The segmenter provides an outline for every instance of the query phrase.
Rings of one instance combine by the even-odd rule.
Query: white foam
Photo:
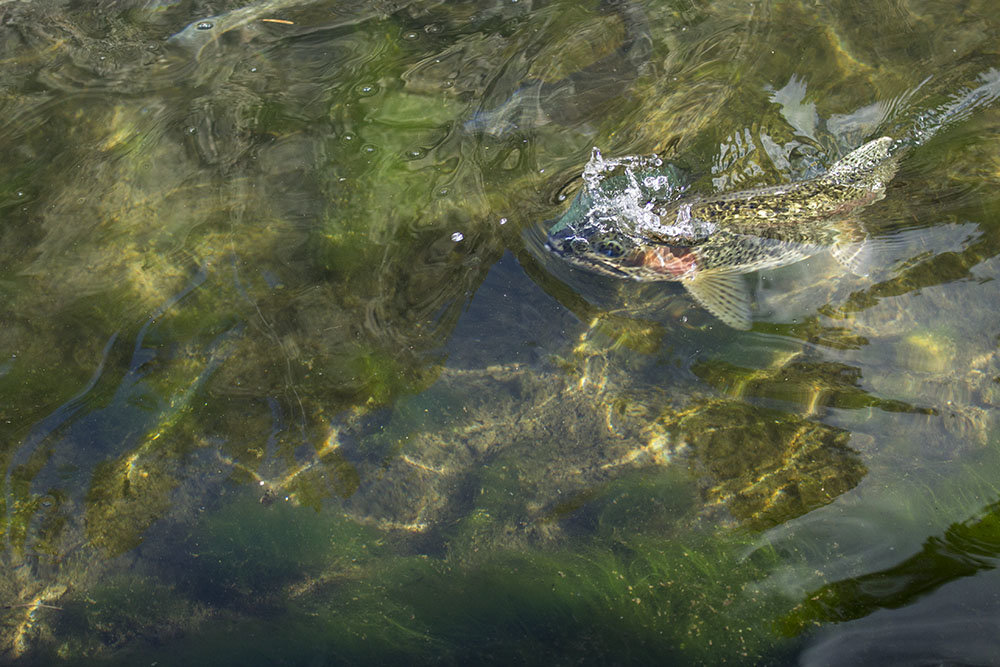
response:
[[[642,242],[646,232],[663,229],[663,225],[659,216],[654,210],[657,204],[678,197],[683,190],[673,184],[669,176],[660,172],[664,160],[654,155],[636,155],[605,159],[599,149],[595,147],[582,175],[586,194],[591,202],[587,215],[587,224],[603,231],[613,231]]]

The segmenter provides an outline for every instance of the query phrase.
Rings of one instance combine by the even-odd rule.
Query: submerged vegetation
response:
[[[901,160],[898,178],[860,220],[883,244],[879,273],[844,277],[821,258],[753,276],[750,286],[762,320],[746,335],[724,330],[676,289],[581,276],[543,251],[540,231],[568,205],[593,146],[610,155],[657,153],[672,162],[692,193],[777,184],[817,174],[871,135],[928,127],[929,117],[998,66],[990,6],[901,3],[869,22],[844,6],[817,9],[788,2],[762,9],[732,2],[370,2],[267,0],[256,2],[0,2],[0,283],[0,565],[0,661],[17,664],[195,663],[210,654],[238,664],[389,662],[643,662],[777,664],[877,613],[902,609],[931,617],[952,583],[987,575],[995,562],[1000,346],[996,328],[998,221],[997,108],[984,103]]]

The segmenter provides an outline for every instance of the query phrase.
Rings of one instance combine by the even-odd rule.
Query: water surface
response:
[[[996,10],[989,2],[772,2],[564,1],[428,2],[265,0],[258,2],[0,0],[0,459],[4,473],[0,509],[0,652],[12,664],[193,664],[483,663],[994,664],[1000,544],[1000,286],[1000,111],[990,98],[960,106],[1000,68]],[[872,276],[849,275],[826,255],[749,276],[756,320],[750,332],[727,329],[674,284],[639,284],[583,273],[544,251],[545,223],[565,211],[594,146],[607,156],[656,153],[683,172],[692,195],[771,185],[815,176],[862,142],[884,135],[917,138],[882,199],[861,212],[860,222],[886,251]]]

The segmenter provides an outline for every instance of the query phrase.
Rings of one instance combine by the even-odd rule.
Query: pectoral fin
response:
[[[846,269],[853,274],[860,277],[868,277],[876,267],[876,261],[874,246],[861,222],[853,217],[836,222],[837,234],[834,243],[830,248],[831,256]]]
[[[831,256],[839,263],[852,273],[860,277],[867,277],[873,269],[874,259],[871,243],[865,241],[837,242],[830,249]]]
[[[862,277],[867,277],[887,270],[903,258],[916,254],[909,246],[913,238],[912,234],[897,234],[887,237],[866,237],[855,241],[843,234],[830,249],[832,257],[853,274]]]
[[[686,288],[699,304],[730,327],[741,330],[751,329],[750,298],[743,275],[727,273],[704,272],[696,274],[693,278],[683,281]]]

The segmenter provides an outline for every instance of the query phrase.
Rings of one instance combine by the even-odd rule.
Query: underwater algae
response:
[[[740,402],[692,410],[685,419],[666,411],[652,431],[644,401],[615,396],[615,384],[604,378],[607,360],[591,353],[578,373],[543,376],[516,367],[463,372],[447,371],[408,411],[432,415],[422,430],[397,432],[400,441],[382,437],[390,451],[380,450],[363,416],[331,431],[327,441],[340,443],[297,466],[280,454],[281,426],[271,424],[277,439],[259,455],[249,450],[213,456],[204,444],[191,451],[192,428],[202,410],[185,402],[191,387],[215,377],[211,358],[181,364],[188,374],[176,390],[174,405],[131,450],[95,469],[86,499],[87,543],[62,554],[62,565],[49,576],[72,581],[81,592],[60,595],[59,602],[79,611],[93,585],[102,597],[98,567],[76,561],[92,551],[137,560],[144,582],[126,584],[137,588],[179,583],[173,572],[184,573],[175,610],[201,617],[224,610],[233,624],[254,623],[261,609],[285,608],[290,590],[325,590],[348,577],[352,589],[411,572],[396,562],[407,550],[425,554],[408,559],[448,583],[444,593],[469,602],[472,614],[500,614],[501,610],[478,609],[477,586],[494,585],[512,588],[511,609],[538,604],[540,620],[560,610],[524,597],[535,588],[524,571],[545,577],[583,567],[577,583],[585,589],[603,568],[625,567],[607,556],[617,548],[593,545],[595,531],[616,541],[638,539],[620,531],[624,523],[649,527],[638,535],[673,534],[646,558],[691,559],[700,575],[713,581],[684,634],[666,633],[651,619],[668,615],[658,604],[680,605],[702,585],[690,577],[645,602],[653,610],[625,615],[626,624],[613,634],[597,633],[592,641],[603,646],[631,626],[651,632],[650,651],[660,652],[677,642],[683,651],[703,651],[719,619],[710,610],[736,602],[729,596],[714,600],[716,556],[704,555],[702,549],[719,549],[733,557],[739,548],[714,546],[716,537],[705,534],[706,546],[679,547],[677,521],[700,521],[699,487],[739,521],[778,521],[829,501],[833,486],[820,501],[798,490],[804,501],[755,509],[730,498],[732,490],[766,469],[735,472],[720,465],[702,472],[694,487],[682,468],[659,468],[671,453],[666,442],[688,440],[695,468],[714,460],[711,448],[697,441],[703,411],[714,424],[731,419],[733,442],[754,436],[754,421]],[[136,636],[162,636],[151,624],[132,631],[134,611],[105,609],[99,617],[90,612],[33,637],[44,646],[74,646],[86,652],[135,645]],[[408,616],[386,619],[372,610],[358,634],[389,633],[418,610],[428,626],[416,635],[433,637],[440,631],[432,613],[409,598],[415,583],[405,577],[398,590],[384,583],[367,594],[376,611],[403,595]],[[123,626],[102,645],[79,646],[61,635],[82,623],[105,624],[121,612]],[[347,564],[343,549],[357,539],[382,548],[375,573]],[[491,650],[487,636],[469,643],[455,635],[440,639],[456,656]],[[176,633],[201,637],[179,618],[162,623],[163,638]],[[346,516],[335,521],[320,499],[341,496]],[[641,574],[613,589],[621,595],[651,586]],[[537,637],[527,628],[528,642],[562,641],[554,625]],[[605,609],[614,599],[599,590],[583,610]],[[580,439],[601,438],[585,449],[564,437],[570,423]],[[214,349],[222,360],[237,337],[221,338]],[[636,449],[628,432],[643,432],[650,443]],[[795,437],[836,430],[802,425]],[[578,552],[592,550],[599,568],[595,573]],[[712,483],[728,484],[729,495],[709,490]],[[358,487],[340,486],[345,474],[358,480]],[[644,604],[637,594],[613,604]],[[205,499],[220,493],[218,499],[200,511]],[[508,425],[519,418],[522,426],[514,434]],[[466,397],[483,395],[478,407]],[[71,521],[63,538],[76,532]],[[207,508],[206,519],[190,523]],[[563,627],[573,637],[579,626]],[[591,409],[607,401],[606,412]],[[787,488],[789,479],[772,476]],[[496,431],[509,433],[498,443]],[[725,618],[739,624],[740,614]]]
[[[766,652],[771,630],[759,621],[764,607],[781,610],[781,602],[747,588],[745,581],[761,575],[776,557],[758,549],[751,560],[730,560],[745,543],[702,537],[639,540],[609,536],[565,549],[520,551],[486,550],[457,557],[402,556],[382,532],[317,515],[310,509],[284,505],[264,509],[251,497],[242,496],[217,512],[218,520],[149,544],[149,559],[171,583],[151,605],[144,595],[158,592],[155,575],[138,581],[115,578],[93,585],[86,601],[67,596],[52,628],[57,646],[97,656],[116,646],[124,649],[112,663],[162,655],[152,642],[170,641],[171,655],[192,657],[216,650],[247,664],[265,664],[281,655],[296,662],[311,659],[365,661],[403,658],[460,662],[477,656],[490,662],[578,656],[597,651],[641,660],[664,654],[699,662],[718,649],[754,660]],[[621,512],[623,504],[648,510],[649,486],[626,481],[596,503],[597,514]],[[270,625],[285,629],[280,637],[263,631]],[[92,631],[104,628],[105,635],[93,638]],[[289,542],[304,548],[289,551]]]

